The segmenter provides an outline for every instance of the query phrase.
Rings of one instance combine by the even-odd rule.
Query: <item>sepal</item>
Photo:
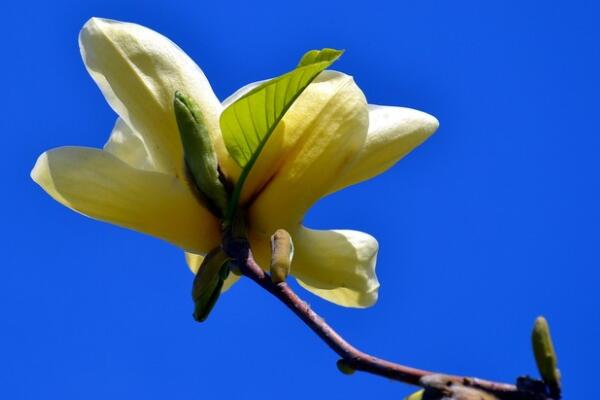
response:
[[[184,152],[184,157],[187,170],[193,180],[198,191],[207,202],[210,209],[219,217],[223,217],[227,207],[228,199],[227,192],[223,183],[220,179],[218,161],[210,136],[200,109],[192,99],[180,92],[176,92],[174,100],[174,110]]]
[[[193,283],[192,295],[195,305],[195,309],[193,315],[195,320],[199,322],[205,321],[219,298],[224,281],[227,279],[230,271],[229,263],[230,259],[219,246],[207,254],[199,268]]]

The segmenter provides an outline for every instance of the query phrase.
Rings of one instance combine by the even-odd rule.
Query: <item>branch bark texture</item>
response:
[[[270,277],[256,262],[253,257],[247,241],[243,239],[226,239],[223,244],[224,250],[233,260],[240,273],[249,278],[278,299],[297,316],[329,347],[343,360],[345,364],[355,370],[366,372],[427,389],[439,390],[440,383],[449,387],[453,385],[476,389],[492,395],[499,399],[512,400],[558,400],[557,396],[551,397],[537,387],[521,383],[534,382],[539,382],[528,378],[520,378],[517,385],[491,381],[477,378],[443,374],[410,367],[395,363],[373,356],[361,351],[353,346],[342,337],[303,301],[285,282],[273,283]]]

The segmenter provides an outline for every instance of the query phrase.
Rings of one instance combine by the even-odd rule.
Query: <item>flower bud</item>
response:
[[[294,252],[294,248],[291,236],[285,229],[278,229],[271,237],[271,248],[272,252],[270,270],[271,279],[273,283],[277,283],[284,282],[289,274]]]
[[[351,375],[353,374],[357,371],[349,365],[344,359],[339,359],[336,363],[336,365],[339,371],[346,375]]]
[[[229,273],[229,259],[219,246],[207,254],[200,266],[193,283],[192,296],[195,304],[194,317],[196,321],[203,322],[208,316],[215,304],[220,294],[223,284]]]
[[[540,316],[535,321],[532,333],[532,345],[535,358],[538,369],[543,380],[553,392],[560,391],[560,372],[557,367],[557,359],[550,333],[548,324],[545,318]]]
[[[174,109],[178,127],[184,152],[184,157],[187,170],[193,179],[196,187],[202,196],[208,203],[209,208],[220,217],[224,215],[227,205],[227,193],[223,184],[219,178],[218,161],[211,139],[200,110],[193,100],[180,92],[175,92]]]

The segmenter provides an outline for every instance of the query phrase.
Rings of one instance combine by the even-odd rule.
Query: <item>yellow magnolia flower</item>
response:
[[[259,83],[247,85],[220,104],[202,70],[173,42],[150,29],[134,24],[94,18],[87,22],[80,33],[79,42],[84,63],[110,105],[119,116],[109,139],[103,149],[80,147],[61,147],[42,153],[30,175],[47,193],[62,204],[87,216],[149,234],[182,248],[191,269],[196,272],[204,255],[220,243],[220,222],[197,200],[186,177],[182,147],[173,108],[174,91],[180,90],[195,100],[202,112],[223,172],[234,183],[242,171],[226,150],[220,131],[219,117],[223,109]],[[269,264],[269,237],[278,228],[286,229],[292,235],[296,250],[291,271],[299,283],[308,290],[334,303],[351,307],[368,307],[376,301],[379,285],[375,272],[378,242],[369,234],[348,230],[312,230],[302,226],[303,215],[317,200],[335,191],[370,178],[385,171],[434,132],[439,125],[435,118],[422,112],[406,108],[368,105],[364,95],[351,77],[340,72],[324,71],[315,79],[290,108],[266,145],[248,177],[241,196],[241,203],[247,210],[247,228],[252,249],[258,262],[266,268]]]

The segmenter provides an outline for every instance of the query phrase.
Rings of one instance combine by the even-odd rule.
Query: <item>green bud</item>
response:
[[[550,335],[549,326],[545,318],[540,315],[535,321],[532,333],[532,345],[534,354],[538,369],[543,380],[552,391],[560,391],[560,372],[557,367],[557,359],[552,340]]]
[[[339,359],[336,363],[336,365],[339,371],[346,375],[353,375],[356,370],[349,365],[344,359]]]
[[[193,100],[180,92],[175,92],[174,109],[183,148],[186,166],[193,179],[198,190],[209,204],[210,208],[217,213],[219,217],[223,216],[226,210],[228,197],[224,186],[219,177],[218,162],[210,136],[200,109]]]
[[[424,390],[422,389],[418,391],[411,394],[404,399],[405,400],[422,400],[424,392]]]
[[[223,284],[229,273],[229,259],[219,246],[207,254],[199,268],[193,283],[192,296],[195,304],[194,317],[196,321],[203,322],[208,316],[215,304],[220,294]]]
[[[284,282],[289,274],[294,253],[294,248],[291,236],[285,229],[278,229],[271,237],[271,248],[272,252],[270,270],[271,279],[273,283],[277,283]]]

